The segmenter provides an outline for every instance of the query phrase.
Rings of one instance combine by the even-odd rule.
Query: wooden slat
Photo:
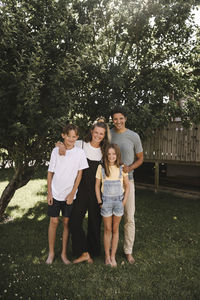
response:
[[[189,129],[185,129],[180,122],[176,122],[178,123],[173,123],[169,124],[166,128],[162,129],[158,129],[157,131],[153,131],[149,133],[149,137],[143,141],[144,155],[145,159],[150,161],[154,161],[156,160],[162,162],[169,161],[173,161],[191,163],[189,162],[196,163],[200,163],[200,126],[192,125]]]

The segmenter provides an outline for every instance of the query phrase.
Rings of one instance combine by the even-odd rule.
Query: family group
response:
[[[105,264],[113,267],[117,267],[116,254],[119,237],[119,227],[122,216],[124,215],[124,251],[127,261],[132,265],[135,260],[132,254],[135,235],[135,223],[134,219],[135,209],[135,189],[133,173],[143,162],[143,151],[141,141],[139,135],[133,131],[126,128],[127,114],[124,107],[116,107],[112,110],[111,115],[114,127],[110,130],[104,118],[99,118],[92,126],[85,141],[78,140],[78,128],[73,124],[69,124],[64,127],[62,134],[63,142],[58,142],[52,152],[48,169],[47,181],[48,191],[47,199],[48,205],[48,215],[50,219],[48,232],[49,248],[49,253],[46,263],[52,264],[55,254],[54,250],[55,246],[56,232],[59,221],[60,210],[62,213],[63,225],[62,248],[61,259],[66,265],[71,263],[67,256],[67,245],[70,231],[71,236],[73,254],[76,258],[72,263],[79,263],[84,262],[93,263],[94,256],[99,256],[101,251],[101,239],[100,235],[102,217],[104,226],[104,234],[103,238],[105,255]],[[88,213],[88,222],[87,233],[84,232],[83,223],[86,213]]]

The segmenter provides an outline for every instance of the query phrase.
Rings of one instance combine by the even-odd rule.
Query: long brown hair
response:
[[[105,172],[107,177],[109,177],[110,173],[108,157],[108,153],[109,149],[114,149],[116,154],[116,160],[115,165],[119,168],[122,163],[121,160],[121,154],[119,146],[117,144],[111,143],[112,144],[108,144],[106,147],[103,158],[104,162]]]
[[[107,125],[105,122],[97,122],[93,124],[88,135],[85,140],[86,142],[90,142],[92,140],[92,136],[91,131],[92,131],[97,127],[104,128],[105,130],[105,135],[103,139],[100,143],[100,144],[102,155],[104,155],[105,149],[108,144],[108,140]]]

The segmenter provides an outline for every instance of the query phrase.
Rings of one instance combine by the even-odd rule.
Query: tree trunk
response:
[[[0,201],[0,219],[1,219],[6,209],[16,190],[21,187],[27,184],[33,175],[35,170],[33,167],[27,167],[23,168],[19,167],[20,168],[17,168],[13,177],[9,183],[4,190],[1,196]]]

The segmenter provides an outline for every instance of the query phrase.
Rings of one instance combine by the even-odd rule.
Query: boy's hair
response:
[[[74,130],[77,136],[78,136],[78,127],[76,125],[72,124],[68,123],[70,124],[65,125],[63,128],[62,132],[63,134],[67,134],[70,132],[68,131]]]
[[[112,144],[108,144],[105,150],[104,157],[103,156],[105,170],[106,176],[109,177],[110,173],[108,157],[108,153],[109,149],[114,149],[116,154],[116,160],[115,165],[119,168],[122,163],[121,160],[121,154],[119,146],[117,144],[111,143]]]
[[[124,117],[127,117],[127,109],[124,107],[120,106],[116,106],[116,107],[112,109],[111,114],[112,119],[113,119],[113,115],[117,113],[121,113]]]

